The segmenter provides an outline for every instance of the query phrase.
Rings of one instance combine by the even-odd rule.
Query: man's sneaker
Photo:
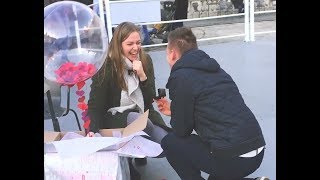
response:
[[[262,176],[264,177],[258,177],[254,179],[256,180],[271,180],[267,177]]]

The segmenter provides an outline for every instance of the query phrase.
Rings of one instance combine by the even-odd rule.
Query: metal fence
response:
[[[229,18],[234,17],[238,17],[243,18],[244,26],[244,33],[220,36],[216,37],[204,38],[196,39],[199,41],[205,41],[219,39],[238,37],[244,37],[244,41],[248,42],[251,41],[255,41],[255,35],[260,34],[271,33],[275,33],[275,30],[260,32],[255,32],[254,26],[255,18],[255,14],[268,14],[276,12],[276,0],[243,0],[244,12],[239,10],[239,8],[235,7],[230,0],[189,0],[188,9],[188,19],[172,20],[167,20],[148,22],[134,22],[138,25],[142,25],[153,26],[159,24],[169,24],[179,22],[194,22],[198,21],[218,19],[222,21]],[[86,3],[89,7],[98,6],[99,8],[99,14],[105,14],[105,16],[100,16],[103,25],[107,29],[109,40],[110,41],[112,37],[112,28],[116,27],[118,24],[112,22],[111,17],[111,4],[122,3],[133,3],[137,2],[158,1],[162,3],[167,0],[105,0],[96,0],[99,2],[90,4],[86,1]],[[143,47],[153,47],[164,46],[168,43],[159,43],[157,44],[143,45]],[[170,2],[175,0],[169,0]],[[50,0],[55,1],[57,0]]]

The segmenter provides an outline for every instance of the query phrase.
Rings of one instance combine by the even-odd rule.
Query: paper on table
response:
[[[161,144],[156,143],[145,138],[140,136],[136,136],[128,142],[122,147],[116,151],[117,153],[123,155],[121,156],[126,156],[142,158],[147,157],[145,156],[151,157],[155,157],[159,155],[160,155],[163,150],[160,145]]]
[[[70,139],[51,142],[54,145],[57,152],[61,158],[66,158],[70,157],[87,155],[98,151],[103,149],[104,150],[110,150],[108,149],[108,147],[112,147],[114,145],[118,145],[129,141],[135,136],[143,135],[147,135],[144,131],[140,131],[125,137],[121,138],[115,137],[87,137],[77,138],[78,136],[74,134],[72,134],[72,132],[66,134],[68,138],[73,138],[75,139]],[[109,149],[111,150],[115,150],[113,149]]]

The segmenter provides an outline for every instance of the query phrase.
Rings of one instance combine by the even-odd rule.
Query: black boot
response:
[[[130,177],[130,180],[141,180],[141,176],[140,174],[135,168],[132,163],[132,159],[130,157],[129,162]]]
[[[135,165],[138,166],[145,166],[147,163],[147,159],[145,158],[135,158]]]

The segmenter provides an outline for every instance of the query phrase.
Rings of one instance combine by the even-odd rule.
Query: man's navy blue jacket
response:
[[[208,146],[213,155],[223,157],[232,157],[240,155],[261,147],[265,145],[265,141],[260,126],[251,110],[247,107],[237,86],[229,74],[222,69],[215,59],[209,57],[206,53],[201,50],[196,49],[192,49],[183,54],[181,58],[173,66],[166,86],[169,90],[169,97],[171,100],[171,119],[170,123],[175,134],[181,137],[190,135],[194,129],[201,138]]]

